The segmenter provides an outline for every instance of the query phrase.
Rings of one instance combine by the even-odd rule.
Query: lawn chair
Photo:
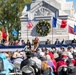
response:
[[[24,66],[23,66],[21,70],[23,74],[28,75],[35,75],[35,71],[34,71],[33,67],[32,67],[28,65]]]

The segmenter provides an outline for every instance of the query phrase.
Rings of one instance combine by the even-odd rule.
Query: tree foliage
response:
[[[20,20],[21,13],[24,7],[27,3],[30,4],[32,0],[0,0],[0,31],[3,26],[6,30],[7,27],[10,37],[10,38],[14,38],[12,34],[13,28],[16,30],[17,30],[17,33],[19,31],[21,26],[19,25],[21,25]],[[18,38],[18,37],[17,36],[17,38]]]

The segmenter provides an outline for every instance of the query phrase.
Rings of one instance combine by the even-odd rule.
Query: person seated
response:
[[[67,60],[68,58],[65,52],[62,54],[62,59],[57,62],[57,74],[60,75],[67,75]]]
[[[62,57],[62,59],[58,61],[57,66],[57,68],[56,68],[58,72],[59,67],[63,66],[67,66],[67,63],[66,62],[68,58],[66,52],[63,52]]]
[[[50,40],[48,38],[47,41],[46,40],[45,44],[48,45],[50,44]]]
[[[21,72],[22,70],[22,75],[31,75],[37,72],[38,71],[35,61],[34,62],[31,58],[32,56],[32,52],[31,51],[27,51],[26,54],[27,58],[22,61],[20,66]],[[30,71],[25,72],[27,71],[23,71],[24,66],[28,66],[29,67],[25,68],[26,70],[27,68],[31,67],[30,70],[32,67],[33,70],[31,72],[28,68],[28,70]]]
[[[40,75],[41,73],[41,64],[42,64],[40,59],[38,58],[36,53],[34,52],[32,52],[32,55],[31,60],[35,62],[36,64],[36,66],[38,70],[38,72],[36,72],[36,75]]]
[[[48,63],[51,68],[52,66],[52,69],[54,69],[54,65],[51,58],[50,59],[50,55],[47,53],[45,53],[46,55],[45,54],[46,60]]]
[[[60,45],[60,43],[59,39],[56,39],[55,43],[53,44],[57,45]]]
[[[72,62],[71,58],[70,60],[69,58],[67,61],[68,68],[67,66],[67,71],[68,75],[76,75],[76,68]]]
[[[72,42],[72,44],[76,44],[76,39],[73,39]]]
[[[74,59],[73,59],[72,63],[73,61],[74,66],[76,66],[76,51],[74,51],[73,54]]]
[[[6,57],[7,56],[3,53],[0,53],[0,59],[4,60],[3,61],[3,66],[2,68],[4,69],[0,72],[0,75],[9,75],[9,74],[14,68],[11,63],[10,63]],[[2,64],[0,64],[1,67],[2,65]]]
[[[66,44],[65,40],[63,39],[61,42],[62,46],[64,44]]]
[[[41,71],[42,75],[51,75],[49,74],[53,75],[55,74],[51,73],[51,68],[49,66],[47,61],[42,61],[42,67]]]

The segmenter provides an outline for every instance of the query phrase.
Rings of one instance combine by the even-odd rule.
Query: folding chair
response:
[[[67,75],[68,74],[67,71],[67,66],[64,65],[59,67],[57,73],[58,71],[58,75]]]
[[[68,71],[68,75],[76,75],[76,67],[74,66],[68,66],[68,70],[66,71]]]
[[[13,72],[10,72],[9,75],[22,75],[22,73],[20,69],[20,65],[16,63],[12,64],[13,68],[14,66]]]
[[[35,71],[34,71],[33,67],[32,67],[28,65],[22,67],[21,71],[25,73],[25,75],[35,75]]]

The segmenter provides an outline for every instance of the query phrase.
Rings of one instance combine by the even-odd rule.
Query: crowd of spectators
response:
[[[49,49],[48,49],[44,47],[43,47],[40,49],[38,49],[35,51],[32,50],[31,52],[32,52],[34,56],[31,56],[32,60],[36,62],[36,64],[38,64],[39,68],[41,68],[42,71],[42,66],[40,67],[39,65],[43,65],[41,63],[44,61],[46,61],[48,64],[52,69],[53,70],[52,73],[50,71],[51,75],[58,75],[58,70],[60,66],[68,66],[75,67],[76,65],[76,47],[72,48],[74,47],[68,46],[67,48],[63,47],[57,48],[53,47]],[[41,75],[39,74],[40,72],[37,74],[35,75]],[[47,73],[43,75],[49,75]],[[72,75],[75,75],[76,73],[74,74]],[[76,70],[75,68],[74,70]],[[24,74],[23,73],[23,75],[24,75]]]
[[[36,49],[36,51],[32,50],[29,49],[30,52],[34,53],[33,54],[33,56],[31,56],[32,60],[36,62],[36,64],[40,65],[39,67],[42,68],[41,66],[41,63],[44,61],[46,61],[48,64],[52,69],[53,70],[52,75],[57,75],[58,73],[58,68],[63,65],[67,66],[71,65],[72,67],[76,66],[76,47],[74,47],[68,46],[67,48],[62,46],[63,47],[56,48],[58,47],[54,47],[50,48],[49,49],[44,47]],[[29,51],[26,50],[27,51],[22,50],[22,51],[17,50],[14,52],[1,52],[6,55],[6,57],[10,63],[16,64],[20,64],[18,66],[20,69],[20,66],[23,60],[24,61],[27,57],[26,53]],[[70,63],[69,61],[70,59]],[[39,73],[37,74],[39,75]]]
[[[75,47],[70,46],[66,47],[63,46],[59,47],[52,47],[48,48],[44,46],[45,47],[39,48],[38,48],[35,50],[31,49],[31,44],[29,38],[28,41],[26,43],[22,40],[19,40],[11,42],[10,45],[17,45],[15,46],[21,45],[25,45],[25,44],[29,46],[28,49],[25,50],[17,50],[14,52],[8,52],[10,51],[6,52],[2,52],[0,53],[4,54],[9,62],[9,63],[13,64],[19,68],[20,71],[22,63],[26,58],[27,60],[27,54],[28,50],[34,54],[29,58],[33,58],[31,59],[36,62],[37,65],[38,63],[39,70],[42,70],[42,62],[44,61],[50,66],[52,70],[51,75],[58,75],[58,69],[59,67],[64,65],[65,66],[70,66],[75,67],[76,65],[76,47],[74,46]],[[54,44],[57,45],[61,43],[64,44],[65,42],[64,43],[65,40],[64,39],[60,42],[57,38]],[[45,41],[45,44],[51,44],[51,42],[48,38],[46,43]],[[73,42],[72,43],[76,44],[75,43],[75,39],[71,41]],[[39,72],[38,75],[41,75],[39,73],[41,72]],[[47,74],[48,73],[44,74],[47,75]]]

